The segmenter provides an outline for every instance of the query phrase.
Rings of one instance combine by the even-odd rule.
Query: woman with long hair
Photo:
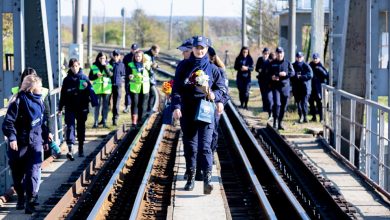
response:
[[[253,71],[254,67],[253,65],[254,63],[252,58],[248,47],[245,46],[241,48],[240,53],[235,60],[234,69],[237,70],[237,87],[239,91],[240,107],[243,108],[247,109],[247,107],[249,99],[250,90],[251,76],[251,71]]]

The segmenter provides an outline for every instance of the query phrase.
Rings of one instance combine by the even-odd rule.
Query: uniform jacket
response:
[[[315,96],[320,99],[322,98],[321,84],[324,83],[326,83],[327,84],[329,80],[329,76],[327,71],[320,61],[318,64],[313,63],[315,62],[310,62],[310,64],[309,64],[313,71],[312,86],[312,95]]]
[[[90,99],[91,82],[89,80],[87,76],[83,72],[80,68],[79,74],[74,74],[70,69],[67,75],[64,80],[61,90],[61,96],[59,104],[59,108],[60,112],[64,106],[66,111],[71,111],[78,112],[88,110]],[[86,89],[82,85],[83,82],[87,82],[88,85]]]
[[[311,92],[311,80],[313,76],[313,73],[311,68],[307,63],[303,62],[297,62],[297,61],[293,63],[293,67],[295,72],[295,75],[291,77],[292,88],[293,92],[294,95],[303,94],[310,94]],[[299,79],[298,75],[300,75]]]
[[[133,61],[133,56],[135,55],[131,52],[127,54],[126,54],[123,59],[123,62],[125,66],[125,76],[126,74],[125,81],[127,81],[128,83],[129,80],[128,76],[131,74],[131,70],[129,66],[129,63]]]
[[[48,136],[47,129],[44,123],[46,119],[43,114],[44,110],[44,106],[41,99],[41,95],[34,94],[29,92],[20,91],[15,101],[11,102],[8,108],[7,113],[4,119],[2,126],[3,133],[7,137],[10,142],[16,140],[19,147],[30,145],[39,145],[46,144],[48,140],[47,138]]]
[[[234,68],[234,69],[238,71],[237,74],[237,78],[238,82],[240,80],[249,79],[250,82],[251,74],[251,70],[252,72],[254,68],[253,65],[254,63],[252,58],[248,55],[248,56],[244,58],[245,57],[238,56],[235,61]],[[243,66],[248,66],[249,69],[246,71],[241,71],[241,67]]]
[[[271,85],[272,89],[275,89],[282,90],[283,94],[287,96],[291,90],[290,83],[290,78],[294,76],[295,75],[294,70],[290,62],[289,62],[284,59],[281,61],[277,60],[273,60],[270,65],[270,71],[271,79],[273,75],[274,76],[279,77],[279,81],[275,81],[273,80],[271,81]],[[279,73],[281,72],[285,72],[288,74],[285,76],[280,76]]]
[[[259,74],[256,76],[259,82],[260,86],[269,86],[270,80],[271,82],[270,67],[270,62],[268,59],[266,60],[265,61],[263,57],[259,57],[257,61],[255,69]]]
[[[113,68],[113,74],[111,78],[112,85],[119,86],[121,86],[122,80],[122,76],[123,78],[126,74],[125,71],[125,67],[123,62],[119,61],[120,62],[115,62],[112,58],[109,63]]]
[[[188,83],[188,79],[191,75],[193,73],[198,70],[203,70],[209,77],[209,88],[211,88],[215,95],[215,102],[222,102],[222,96],[227,93],[226,88],[224,84],[225,83],[219,68],[209,62],[208,56],[204,56],[203,58],[196,58],[192,53],[190,57],[191,58],[181,61],[176,70],[173,87],[172,94],[172,105],[173,109],[180,109],[184,112],[188,112],[188,115],[192,115],[194,116],[197,106],[201,99],[205,99],[206,95],[201,89],[193,85]]]

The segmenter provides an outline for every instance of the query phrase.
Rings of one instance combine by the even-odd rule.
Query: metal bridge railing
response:
[[[373,101],[365,99],[342,90],[323,84],[322,87],[323,101],[323,111],[324,115],[323,126],[324,138],[331,147],[333,151],[349,166],[353,168],[358,174],[368,181],[375,188],[390,198],[389,187],[388,183],[390,182],[389,177],[390,172],[389,159],[389,124],[390,108]],[[356,117],[360,115],[364,117]]]

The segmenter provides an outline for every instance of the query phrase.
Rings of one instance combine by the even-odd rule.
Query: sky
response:
[[[126,10],[126,15],[131,17],[131,13],[134,9],[139,8],[143,9],[147,15],[154,16],[170,16],[170,9],[172,0],[92,0],[92,15],[101,14],[102,17],[104,13],[104,8],[107,17],[121,17],[120,13],[123,6]],[[205,16],[228,17],[241,17],[241,1],[237,0],[204,0],[205,4]],[[173,0],[173,16],[201,16],[202,12],[202,0]],[[61,16],[72,16],[72,0],[61,0]],[[89,0],[81,0],[83,3],[83,15],[87,17],[88,5]]]

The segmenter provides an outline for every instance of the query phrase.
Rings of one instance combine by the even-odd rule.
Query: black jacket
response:
[[[294,62],[293,65],[295,71],[295,75],[294,76],[290,78],[292,85],[292,89],[294,96],[299,95],[303,95],[310,94],[311,92],[311,80],[313,76],[313,73],[311,68],[307,63],[303,62]],[[299,79],[298,77],[299,74]]]
[[[313,96],[320,99],[322,98],[321,84],[323,83],[327,84],[329,80],[329,75],[327,71],[320,61],[318,64],[313,63],[315,62],[310,62],[310,64],[309,64],[313,71],[312,88],[312,96]]]
[[[64,106],[66,111],[72,111],[76,112],[88,110],[90,98],[91,83],[86,75],[84,75],[82,69],[80,69],[79,73],[75,74],[69,69],[68,74],[63,81],[63,84],[61,90],[61,96],[59,106],[60,112]],[[87,82],[88,85],[85,89],[82,85],[83,82]]]

